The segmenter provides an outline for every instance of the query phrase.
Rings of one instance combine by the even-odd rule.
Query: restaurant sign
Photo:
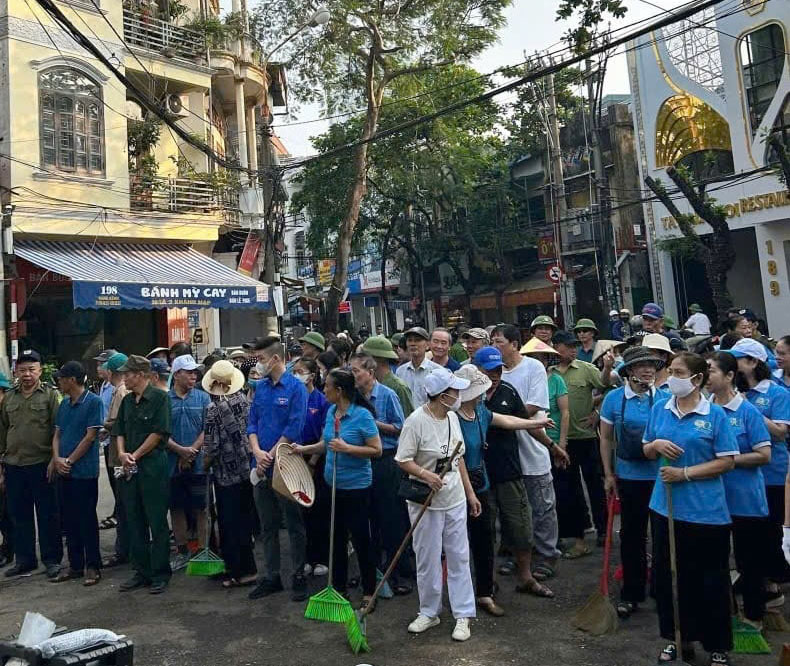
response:
[[[73,300],[75,308],[94,309],[149,309],[172,308],[214,308],[227,309],[250,308],[270,308],[268,286],[262,283],[258,287],[197,285],[181,285],[125,283],[73,282]]]

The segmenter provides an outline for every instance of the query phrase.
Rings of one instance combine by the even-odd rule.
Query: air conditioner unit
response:
[[[165,98],[165,110],[172,116],[178,118],[188,117],[189,113],[187,107],[188,101],[186,95],[170,94]]]

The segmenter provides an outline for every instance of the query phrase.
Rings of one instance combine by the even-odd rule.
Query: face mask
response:
[[[693,375],[692,377],[686,378],[680,378],[673,376],[668,376],[668,387],[671,393],[675,396],[681,398],[685,397],[692,393],[696,387],[691,379],[697,375]]]
[[[306,384],[308,383],[309,379],[309,375],[304,374],[300,373],[295,373],[294,375],[301,383]]]
[[[458,411],[461,405],[461,398],[459,394],[455,399],[452,405],[448,405],[443,401],[440,400],[441,404],[447,408],[451,411]]]
[[[260,374],[261,378],[265,378],[270,374],[271,370],[268,366],[259,361],[255,367],[258,373]]]

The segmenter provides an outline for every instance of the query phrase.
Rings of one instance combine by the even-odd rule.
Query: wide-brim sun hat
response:
[[[243,373],[229,361],[225,360],[221,360],[214,363],[202,378],[202,386],[209,394],[220,396],[228,396],[237,393],[244,385],[245,381]],[[220,383],[224,385],[229,385],[228,391],[221,390],[215,383]]]
[[[492,386],[492,382],[489,377],[482,372],[478,367],[472,364],[468,364],[463,366],[455,372],[455,376],[468,381],[469,387],[460,391],[460,398],[462,403],[473,400],[480,396],[485,394]]]
[[[534,336],[522,346],[520,350],[520,355],[545,354],[551,354],[559,356],[559,353],[554,348]]]
[[[651,349],[662,351],[674,356],[675,352],[674,353],[670,346],[669,339],[661,333],[652,333],[647,335],[643,336],[641,346]]]
[[[625,341],[607,340],[609,339],[596,341],[594,348],[591,362],[594,363],[609,351],[614,351],[618,348],[626,345]]]
[[[622,377],[624,377],[628,368],[639,363],[653,363],[657,371],[664,366],[664,361],[653,353],[652,349],[641,346],[639,347],[631,347],[624,353],[623,362],[617,370],[618,374]]]

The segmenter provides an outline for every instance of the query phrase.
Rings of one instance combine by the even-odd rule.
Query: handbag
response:
[[[400,482],[397,495],[402,499],[420,504],[425,503],[431,493],[431,489],[429,485],[417,479],[413,479],[409,475],[404,474]],[[447,450],[449,451],[451,432],[450,424],[448,419],[448,439]],[[446,458],[437,462],[442,463],[446,460]]]
[[[487,477],[484,462],[480,467],[474,468],[467,468],[467,473],[473,490],[477,493],[487,486]],[[479,417],[476,417],[480,438],[481,446],[482,450],[488,447]]]

